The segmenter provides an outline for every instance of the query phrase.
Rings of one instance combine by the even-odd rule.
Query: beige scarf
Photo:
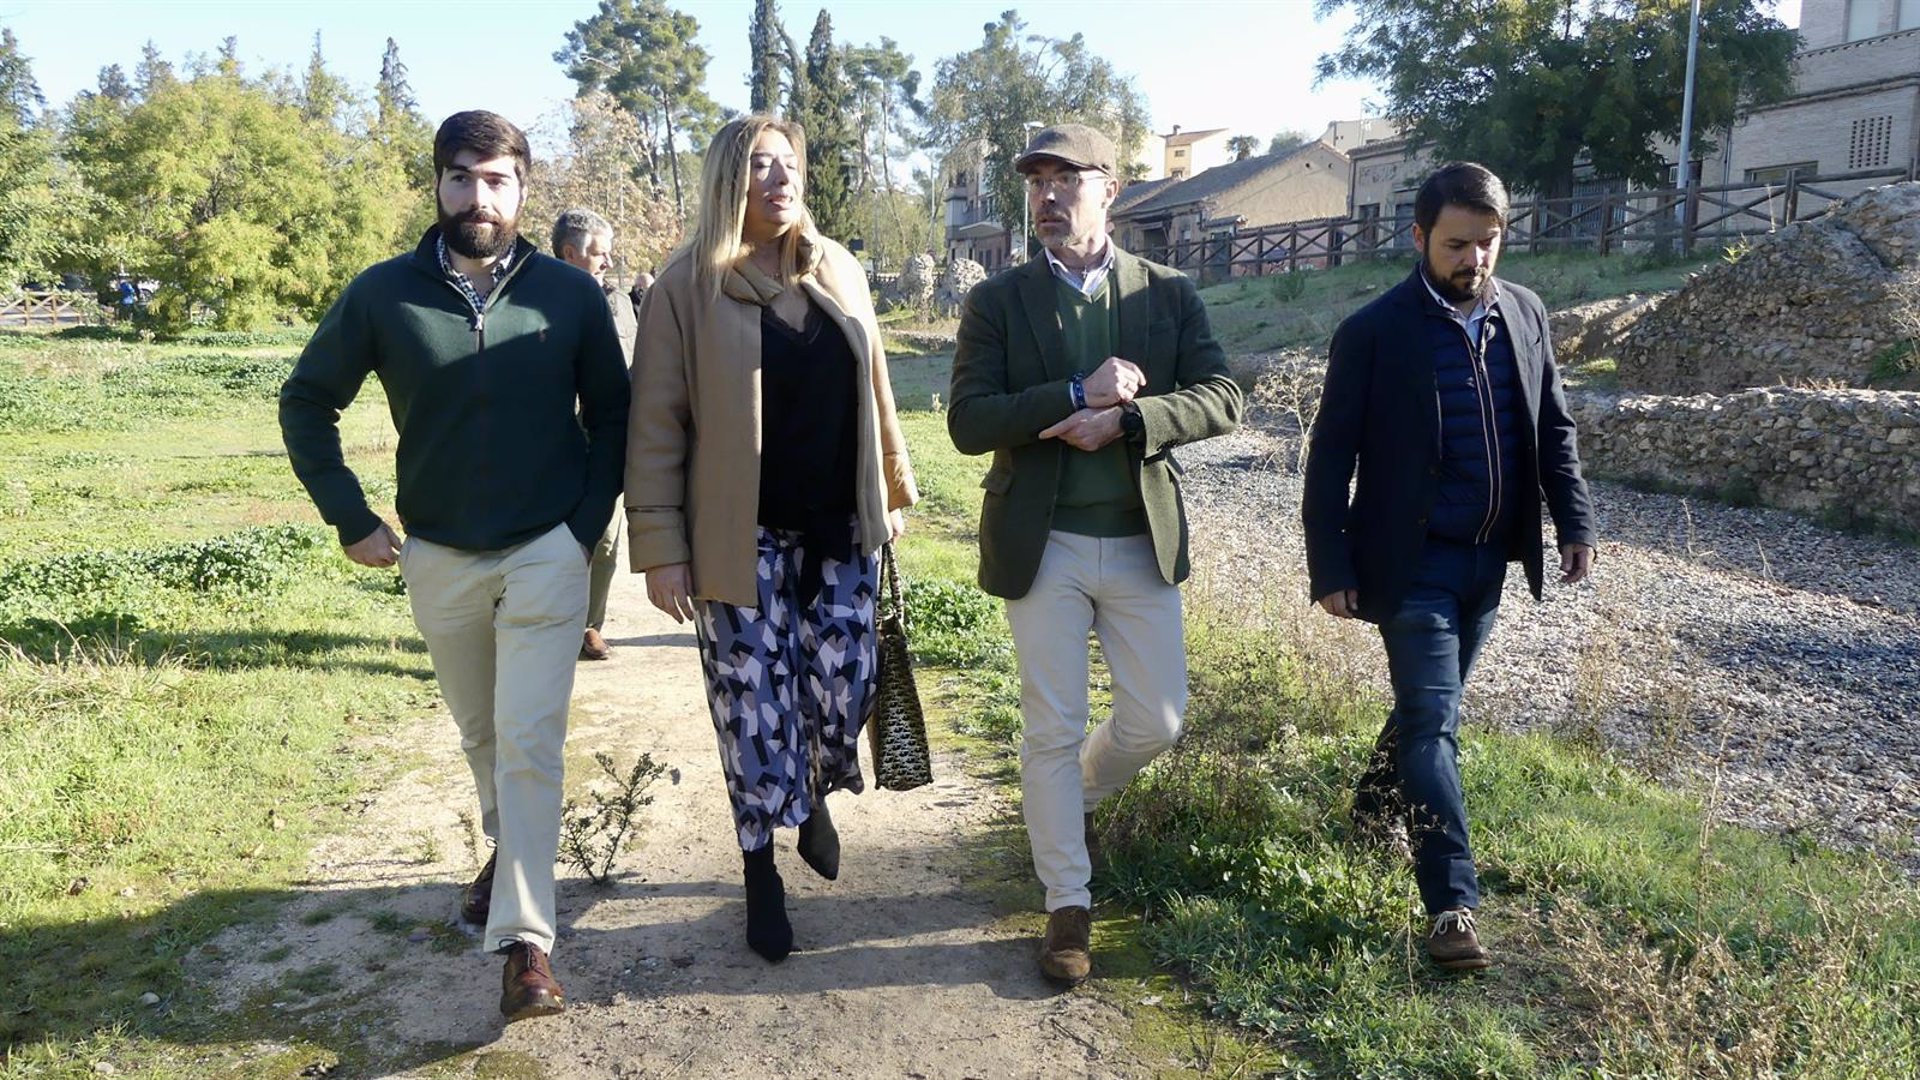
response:
[[[753,264],[750,258],[741,258],[726,273],[721,282],[722,292],[731,299],[764,307],[771,303],[787,289],[778,279],[766,273]],[[799,275],[803,277],[812,274],[817,267],[822,254],[820,248],[804,233],[800,238],[797,262]]]

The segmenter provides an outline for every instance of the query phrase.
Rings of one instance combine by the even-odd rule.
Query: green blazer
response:
[[[1077,452],[1058,439],[1040,440],[1036,435],[1073,412],[1068,380],[1080,367],[1067,352],[1057,312],[1055,283],[1044,256],[997,275],[969,292],[960,321],[950,391],[948,426],[953,444],[964,454],[994,453],[993,463],[983,482],[979,584],[990,594],[1010,599],[1025,596],[1035,578],[1050,530],[1064,453]],[[1189,573],[1188,532],[1178,479],[1181,469],[1169,451],[1179,445],[1230,432],[1239,422],[1244,397],[1230,375],[1193,282],[1179,272],[1116,249],[1110,285],[1119,304],[1118,355],[1140,366],[1148,381],[1136,400],[1145,423],[1144,445],[1128,443],[1161,573],[1168,583],[1181,583]]]

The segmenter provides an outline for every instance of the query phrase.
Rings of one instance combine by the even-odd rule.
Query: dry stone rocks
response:
[[[1553,312],[1549,316],[1549,327],[1557,360],[1564,365],[1577,364],[1600,357],[1617,355],[1619,348],[1629,331],[1664,298],[1663,294],[1627,294]]]
[[[906,260],[895,286],[898,304],[912,309],[925,310],[931,306],[937,285],[937,262],[932,254],[920,253],[911,256]]]
[[[935,291],[934,300],[935,310],[944,315],[956,315],[967,294],[975,286],[986,280],[987,273],[980,263],[966,259],[953,259],[948,264]]]
[[[1677,294],[1637,322],[1618,350],[1619,375],[1624,386],[1664,394],[1724,393],[1777,384],[1865,386],[1886,374],[1903,343],[1920,339],[1920,181],[1871,188],[1817,218],[1792,224],[1755,242],[1743,256],[1700,272]]]

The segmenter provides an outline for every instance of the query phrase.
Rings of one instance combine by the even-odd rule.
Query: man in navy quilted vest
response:
[[[1356,791],[1353,814],[1357,835],[1410,840],[1420,894],[1431,922],[1426,944],[1431,960],[1448,969],[1478,969],[1491,964],[1472,919],[1480,900],[1456,755],[1461,690],[1497,613],[1508,562],[1521,562],[1536,600],[1544,579],[1542,502],[1554,524],[1563,586],[1586,579],[1596,550],[1593,514],[1542,304],[1533,292],[1493,276],[1507,222],[1509,198],[1501,180],[1481,165],[1457,162],[1429,176],[1416,196],[1413,240],[1421,261],[1405,281],[1344,321],[1333,336],[1320,411],[1312,428],[1303,504],[1311,596],[1331,616],[1376,622],[1384,642],[1395,703]]]

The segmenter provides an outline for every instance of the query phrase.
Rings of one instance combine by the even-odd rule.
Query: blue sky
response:
[[[304,69],[316,29],[332,70],[364,88],[373,83],[387,36],[396,39],[414,91],[431,120],[472,106],[494,109],[530,128],[572,94],[573,85],[550,58],[573,23],[594,14],[594,0],[381,0],[0,0],[0,23],[14,30],[50,103],[61,103],[94,84],[100,67],[118,62],[130,73],[149,37],[177,65],[191,52],[212,54],[225,36],[235,35],[247,70]],[[829,5],[837,40],[861,43],[894,37],[930,83],[935,60],[977,46],[983,26],[1014,6],[1035,33],[1064,38],[1082,32],[1093,50],[1130,76],[1147,99],[1155,129],[1223,127],[1264,138],[1286,128],[1318,134],[1329,121],[1363,116],[1373,88],[1349,81],[1313,86],[1315,58],[1339,44],[1346,16],[1317,21],[1309,0],[837,0]],[[723,105],[746,108],[746,31],[754,0],[684,0],[674,5],[700,20],[699,40],[711,53],[707,89]],[[803,44],[822,5],[783,0],[779,10],[788,30]],[[1797,25],[1799,0],[1779,0],[1781,18]]]

